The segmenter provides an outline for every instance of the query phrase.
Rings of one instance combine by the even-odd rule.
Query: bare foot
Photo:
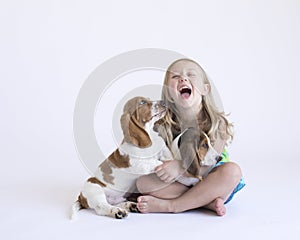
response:
[[[172,212],[170,209],[170,200],[167,200],[156,198],[152,196],[139,196],[137,200],[137,207],[141,213],[152,213],[157,212],[155,213],[162,212]]]
[[[216,213],[218,216],[222,216],[226,214],[226,209],[224,203],[224,201],[220,198],[218,198],[216,199],[204,207],[206,208],[216,212]]]

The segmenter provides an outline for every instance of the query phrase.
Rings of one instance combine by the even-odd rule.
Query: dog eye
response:
[[[207,149],[208,148],[208,144],[204,143],[203,142],[202,147]]]
[[[145,100],[141,100],[140,103],[140,105],[142,105],[146,104],[146,101]]]

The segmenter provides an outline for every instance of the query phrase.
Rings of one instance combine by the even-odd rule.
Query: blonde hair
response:
[[[227,116],[224,112],[220,112],[217,108],[211,91],[211,85],[205,72],[199,64],[193,60],[184,58],[183,59],[179,59],[173,62],[168,68],[165,75],[164,84],[162,91],[162,98],[169,107],[167,111],[166,115],[163,120],[162,127],[158,128],[161,135],[166,141],[168,146],[171,146],[174,136],[173,137],[174,131],[181,131],[179,123],[176,114],[172,109],[176,109],[174,102],[169,94],[168,81],[171,72],[170,69],[177,63],[181,61],[187,61],[196,64],[199,68],[204,84],[208,84],[210,90],[208,94],[202,96],[202,106],[198,116],[194,116],[197,118],[200,130],[204,131],[209,137],[212,143],[219,137],[223,140],[225,140],[227,144],[231,142],[233,138],[233,124],[228,121]]]

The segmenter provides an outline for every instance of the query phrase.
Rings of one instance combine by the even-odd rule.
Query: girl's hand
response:
[[[160,165],[155,168],[155,172],[158,177],[163,181],[167,183],[169,183],[175,181],[177,177],[185,172],[185,171],[181,164],[181,161],[175,160],[166,160],[168,161],[164,161],[163,164]]]

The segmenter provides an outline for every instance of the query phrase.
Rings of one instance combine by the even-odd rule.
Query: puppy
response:
[[[105,160],[100,165],[96,170],[95,176],[88,179],[85,183],[82,190],[79,195],[78,200],[73,204],[72,209],[71,218],[73,219],[78,211],[83,208],[90,208],[95,210],[98,215],[102,215],[109,216],[114,218],[121,219],[127,216],[129,212],[138,212],[135,202],[126,201],[127,194],[135,191],[136,179],[142,175],[153,173],[155,167],[161,164],[163,160],[168,160],[172,159],[172,154],[166,146],[163,139],[153,129],[154,123],[166,115],[166,107],[163,101],[154,101],[141,97],[135,97],[125,104],[121,118],[121,125],[124,135],[124,139],[120,146]]]
[[[179,176],[176,180],[181,183],[187,186],[194,185],[208,175],[210,171],[222,158],[214,149],[211,144],[208,136],[204,132],[194,128],[188,128],[175,138],[171,146],[172,152],[175,158],[182,160],[183,167],[187,170],[187,174]]]

